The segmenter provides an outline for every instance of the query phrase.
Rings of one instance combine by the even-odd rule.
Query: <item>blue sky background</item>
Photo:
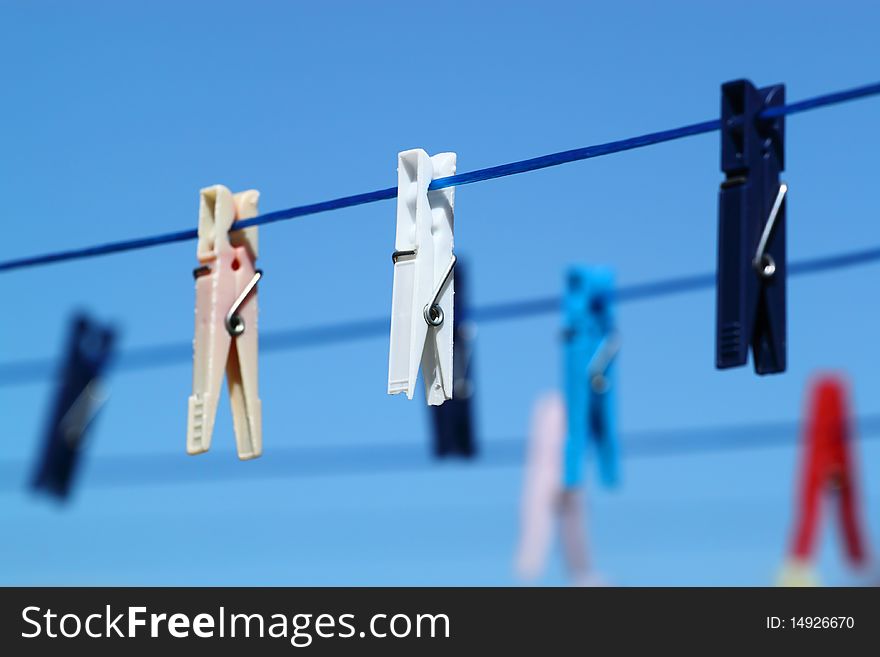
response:
[[[880,80],[877,3],[677,3],[457,2],[439,3],[128,2],[4,2],[0,10],[0,185],[4,216],[0,259],[196,226],[199,188],[214,183],[261,190],[263,212],[394,185],[399,150],[457,151],[459,172],[718,117],[720,83],[745,76],[762,85],[785,81],[790,101]],[[522,467],[442,464],[400,472],[306,475],[272,453],[312,445],[348,452],[391,443],[407,453],[427,452],[430,439],[424,403],[386,396],[387,336],[343,345],[265,354],[260,363],[265,455],[259,463],[237,463],[228,401],[222,399],[211,453],[191,464],[184,452],[191,362],[112,374],[112,398],[95,431],[75,499],[62,507],[25,491],[53,388],[50,380],[0,390],[6,448],[0,464],[0,584],[512,584]],[[599,572],[618,584],[771,584],[787,548],[797,452],[792,446],[650,458],[627,457],[627,434],[799,420],[809,374],[828,367],[849,374],[859,414],[880,413],[880,312],[875,301],[879,265],[789,281],[789,372],[759,379],[750,370],[714,371],[714,297],[710,290],[621,306],[620,421],[624,435],[623,486],[612,493],[589,484],[591,546]],[[471,262],[470,287],[475,305],[560,293],[564,267],[574,262],[612,265],[621,285],[714,269],[719,161],[717,133],[462,188],[456,195],[456,249]],[[58,355],[71,312],[80,306],[122,328],[124,349],[192,339],[194,241],[155,249],[0,275],[6,317],[0,324],[0,362]],[[390,312],[395,207],[390,201],[261,228],[260,310],[262,331],[385,316]],[[791,260],[878,245],[876,187],[880,100],[871,99],[790,117],[787,124],[788,240]],[[533,400],[559,380],[558,317],[481,325],[476,354],[480,435],[491,458],[493,441],[523,438]],[[880,440],[858,446],[869,537],[880,541]],[[831,584],[850,581],[830,532],[822,550],[822,576]],[[193,476],[188,483],[160,483],[175,455]],[[126,463],[115,475],[131,485],[100,485],[101,464]],[[542,583],[565,582],[556,558]],[[224,476],[251,467],[253,476]]]

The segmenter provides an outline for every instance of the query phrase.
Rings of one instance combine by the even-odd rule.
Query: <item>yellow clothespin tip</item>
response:
[[[783,566],[777,578],[777,586],[786,587],[816,587],[821,585],[817,574],[813,564],[809,561],[797,559],[789,559]]]

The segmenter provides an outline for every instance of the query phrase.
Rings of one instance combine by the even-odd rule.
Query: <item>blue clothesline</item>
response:
[[[260,351],[266,352],[307,348],[389,335],[389,317],[377,317],[346,322],[264,332],[260,335]],[[714,271],[618,287],[615,292],[618,303],[626,303],[711,288],[716,284]],[[513,320],[560,312],[562,300],[559,296],[543,296],[470,308],[468,315],[475,321],[484,323]],[[117,360],[116,369],[127,370],[139,370],[190,360],[192,356],[192,342],[181,342],[135,348],[121,353]],[[795,276],[844,269],[880,261],[880,246],[867,249],[846,252],[788,263],[788,275]],[[0,363],[0,387],[25,384],[42,380],[52,375],[59,364],[53,359],[35,359],[16,362]]]
[[[129,455],[104,455],[91,460],[85,488],[122,488],[230,481],[279,479],[417,472],[429,469],[436,472],[439,466],[435,457],[422,445],[386,442],[385,443],[294,446],[277,445],[271,449],[272,458],[253,460],[245,467],[222,450],[212,458],[183,458],[172,452]],[[794,446],[802,430],[801,421],[789,420],[701,428],[667,429],[624,433],[622,437],[622,455],[628,459],[658,458],[684,455],[717,454],[735,451],[769,449]],[[491,468],[522,467],[528,442],[519,437],[484,440],[476,460],[457,461],[461,468]],[[19,492],[28,468],[18,461],[0,461],[0,494]],[[854,437],[866,442],[880,439],[880,415],[868,414],[853,419]],[[446,463],[445,467],[452,467],[455,461]]]
[[[721,128],[719,118],[681,127],[602,144],[560,152],[468,172],[434,180],[428,188],[434,190],[480,182],[625,151],[714,131]],[[189,229],[153,236],[109,243],[21,258],[0,262],[0,272],[133,250],[148,248],[166,244],[197,239],[197,229]],[[397,187],[379,190],[281,210],[233,223],[232,231],[260,225],[396,198]],[[851,89],[827,94],[786,105],[766,109],[760,116],[765,120],[880,94],[880,82]]]

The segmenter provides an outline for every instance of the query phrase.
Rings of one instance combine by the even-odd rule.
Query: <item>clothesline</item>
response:
[[[461,186],[607,155],[719,130],[722,126],[719,118],[602,144],[559,152],[433,180],[429,188],[433,190]],[[0,262],[0,272],[153,247],[165,244],[198,239],[195,228],[151,236],[19,258]],[[397,196],[397,187],[392,187],[272,212],[234,223],[231,230],[273,223],[310,215],[392,199]],[[767,119],[793,114],[880,94],[880,82],[828,94],[785,105],[769,108],[760,114],[760,118]]]
[[[474,468],[521,467],[525,459],[526,442],[522,437],[481,441],[479,456],[472,460],[448,460],[441,465],[422,444],[387,442],[383,443],[298,446],[275,446],[271,448],[271,457],[242,464],[221,449],[214,459],[186,459],[175,453],[103,456],[92,459],[84,487],[106,487],[157,486],[254,479],[258,480],[379,474],[428,470],[436,473],[445,467]],[[768,449],[795,446],[803,429],[798,421],[770,421],[749,424],[683,429],[667,429],[625,433],[621,439],[622,456],[627,459],[658,458],[682,455],[720,454],[740,450]],[[21,491],[21,475],[30,471],[21,462],[0,462],[0,494]],[[853,419],[855,437],[863,441],[880,440],[880,414],[869,414]]]
[[[260,339],[261,352],[299,349],[360,340],[388,335],[389,318],[382,317],[299,328],[264,331]],[[617,303],[627,303],[711,288],[715,283],[714,271],[699,274],[664,279],[617,287]],[[543,296],[470,308],[467,314],[476,322],[485,323],[520,319],[559,312],[561,301],[560,296]],[[192,342],[180,342],[132,348],[119,355],[117,369],[128,370],[139,370],[192,360]],[[788,276],[799,276],[855,267],[880,261],[880,246],[866,249],[844,252],[788,263]],[[54,373],[57,363],[55,359],[32,359],[15,362],[0,363],[0,387],[29,383],[45,379]]]

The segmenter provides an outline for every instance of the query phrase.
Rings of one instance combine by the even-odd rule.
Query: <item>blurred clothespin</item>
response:
[[[569,487],[581,485],[584,475],[584,455],[588,441],[595,445],[600,477],[605,485],[611,486],[617,483],[619,475],[619,460],[616,413],[615,360],[621,345],[614,314],[614,278],[610,269],[599,267],[573,267],[568,272],[565,299],[564,360],[565,386],[568,426],[565,459],[564,483]]]
[[[258,191],[250,190],[233,195],[225,186],[217,185],[201,190],[197,254],[200,264],[194,271],[196,294],[193,375],[193,393],[189,398],[187,438],[187,452],[191,454],[206,452],[210,447],[222,381],[225,370],[231,404],[238,455],[243,460],[258,457],[262,454],[261,402],[258,396],[258,369],[257,284],[263,273],[254,267],[258,252],[257,227],[228,232],[235,221],[257,216]]]
[[[867,564],[867,551],[859,514],[855,467],[852,452],[852,433],[847,386],[840,378],[826,374],[814,381],[811,388],[804,428],[802,466],[796,512],[796,522],[790,554],[779,578],[781,586],[816,585],[818,581],[813,568],[813,555],[820,527],[822,500],[826,493],[833,495],[838,511],[844,545],[849,562],[856,568]]]
[[[397,230],[393,256],[394,270],[390,338],[388,394],[404,393],[412,400],[420,363],[429,405],[439,405],[453,396],[453,310],[454,278],[453,231],[454,187],[429,192],[428,187],[433,179],[454,175],[456,167],[456,153],[443,153],[430,157],[420,148],[399,153],[398,161]]]
[[[757,374],[782,373],[786,368],[786,185],[780,182],[780,173],[784,168],[784,116],[761,117],[762,112],[784,105],[784,84],[757,89],[747,79],[722,84],[721,137],[721,165],[726,177],[720,188],[717,275],[716,368],[722,369],[746,365],[750,345]]]
[[[454,390],[453,398],[439,406],[428,406],[433,426],[434,454],[439,457],[450,456],[473,457],[477,451],[475,422],[473,416],[473,410],[475,386],[473,375],[473,355],[476,332],[476,327],[468,315],[468,301],[464,266],[462,260],[456,262],[453,329],[455,349],[453,354]]]
[[[585,525],[584,488],[569,488],[563,485],[563,459],[566,431],[565,405],[560,394],[555,392],[539,398],[533,409],[526,464],[521,513],[521,535],[516,561],[516,570],[519,576],[528,580],[536,579],[544,569],[553,534],[558,522],[566,569],[574,586],[593,586],[602,584],[601,578],[595,575],[590,566]]]
[[[101,377],[112,357],[116,333],[110,328],[99,324],[84,315],[78,315],[72,320],[64,364],[61,371],[53,409],[32,484],[35,489],[43,491],[60,499],[66,499],[69,495],[87,432],[107,398],[101,387]]]

